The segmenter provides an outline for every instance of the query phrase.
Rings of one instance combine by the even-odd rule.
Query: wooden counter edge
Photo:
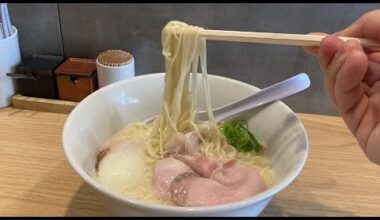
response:
[[[48,112],[64,114],[69,114],[75,107],[78,103],[78,102],[59,100],[40,98],[24,96],[17,94],[12,97],[12,102],[13,108],[20,109],[37,111]]]

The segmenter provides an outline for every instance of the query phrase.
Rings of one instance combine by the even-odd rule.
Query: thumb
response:
[[[304,50],[308,53],[315,56],[318,56],[319,52],[319,48],[317,47],[303,47]],[[310,35],[320,35],[327,36],[328,34],[321,32],[311,32],[307,34]]]

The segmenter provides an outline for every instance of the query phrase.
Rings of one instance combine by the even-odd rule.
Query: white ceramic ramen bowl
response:
[[[277,193],[289,186],[300,173],[305,163],[308,152],[308,141],[306,132],[302,124],[291,109],[281,102],[276,102],[247,112],[239,117],[247,120],[251,131],[262,141],[268,145],[269,155],[273,162],[274,174],[274,184],[265,191],[248,199],[223,205],[194,208],[172,206],[152,204],[132,199],[107,189],[95,179],[95,163],[97,151],[106,140],[130,122],[138,120],[143,120],[159,113],[162,97],[164,82],[164,74],[160,73],[140,76],[115,83],[100,89],[90,95],[78,104],[68,117],[63,130],[63,144],[65,154],[71,166],[82,179],[96,190],[112,216],[258,216]],[[242,98],[259,90],[246,83],[214,75],[209,75],[209,81],[213,108],[224,105],[234,100]],[[201,108],[205,106],[201,89],[199,96]]]

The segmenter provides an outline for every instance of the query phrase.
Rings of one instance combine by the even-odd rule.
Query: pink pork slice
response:
[[[166,152],[164,156],[166,157],[175,154],[182,154],[191,155],[196,154],[199,150],[199,146],[201,142],[201,141],[195,132],[190,132],[184,135],[183,134],[178,132],[172,136],[170,141],[165,145]]]
[[[223,164],[223,166],[215,170],[210,178],[220,183],[233,189],[235,194],[240,198],[244,199],[259,193],[267,189],[260,175],[253,169],[248,167],[241,164],[235,160],[229,160]]]
[[[205,178],[201,177],[194,173],[183,173],[175,178],[171,185],[172,200],[176,205],[181,206],[187,206],[191,207],[204,206],[216,205],[236,201],[240,199],[226,186],[216,181],[209,178]]]
[[[167,199],[171,199],[171,197],[170,186],[175,177],[176,177],[181,174],[187,172],[192,172],[191,168],[184,163],[180,161],[173,158],[166,158],[156,162],[155,165],[153,175],[153,185],[154,183],[155,192],[160,198]]]
[[[178,155],[173,155],[173,157],[183,162],[189,166],[193,171],[202,177],[206,177],[207,178],[211,177],[211,176],[215,169],[217,169],[219,165],[217,161],[207,159],[207,158],[200,154],[199,154],[195,156],[182,155],[176,154]]]
[[[216,169],[210,178],[203,178],[193,174],[182,174],[175,178],[171,185],[172,198],[175,204],[182,206],[188,206],[192,207],[197,206],[208,206],[228,203],[246,199],[256,194],[265,190],[266,188],[260,176],[254,170],[244,166],[233,160],[224,163],[222,167]]]
[[[189,155],[193,155],[199,152],[199,147],[201,143],[201,141],[196,132],[192,131],[194,132],[188,132],[185,136],[186,141],[185,142],[185,154]]]
[[[185,141],[186,141],[185,137],[186,136],[181,133],[178,132],[172,136],[169,142],[165,144],[164,149],[165,147],[166,152],[164,156],[166,157],[171,155],[174,154],[182,154],[185,152],[185,148],[186,144]]]

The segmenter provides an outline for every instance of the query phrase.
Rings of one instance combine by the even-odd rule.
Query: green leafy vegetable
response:
[[[262,146],[248,129],[248,125],[246,121],[240,120],[235,121],[225,122],[221,124],[220,129],[227,139],[227,142],[241,152],[248,152],[253,150],[257,152],[259,152],[262,148]]]

